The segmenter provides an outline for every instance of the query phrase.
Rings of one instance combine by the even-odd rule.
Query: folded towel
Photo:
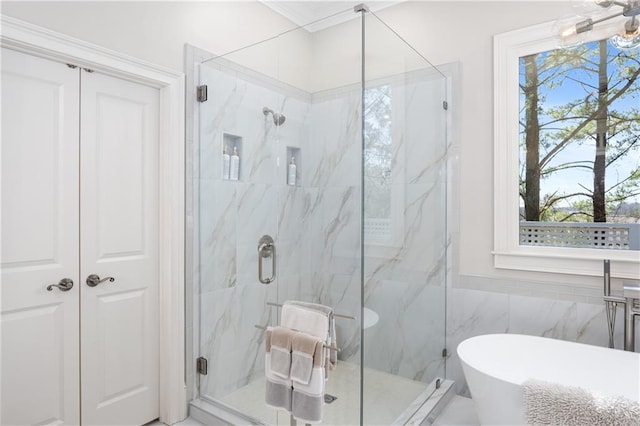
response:
[[[332,308],[324,305],[294,300],[284,302],[282,317],[286,324],[281,321],[282,325],[323,338],[327,346],[326,352],[327,360],[326,365],[327,371],[336,369],[337,363],[337,350],[333,349],[329,349],[329,347],[337,348],[337,340],[334,313]],[[319,313],[327,318],[327,323],[323,319],[321,325],[318,325],[318,329],[312,328],[312,325],[295,323],[296,319],[303,318],[301,321],[307,321],[308,317],[305,314],[291,308],[291,306],[302,308]],[[288,312],[285,319],[285,310]],[[325,323],[326,325],[326,335],[325,332]]]
[[[314,353],[313,366],[314,367],[319,367],[323,366],[324,362],[324,354],[325,346],[324,342],[320,341],[317,341]]]
[[[589,391],[581,388],[534,380],[527,380],[523,385],[523,401],[526,423],[530,425],[555,425],[578,426],[586,425],[595,426],[625,426],[640,425],[640,403],[621,397],[605,397],[596,395]]]
[[[313,335],[325,341],[329,340],[329,319],[328,314],[301,305],[293,304],[289,302],[285,302],[282,308],[280,326]]]
[[[292,340],[295,332],[287,328],[281,327],[276,327],[271,330],[270,342],[271,368],[271,373],[281,378],[286,379],[290,378],[291,356]]]
[[[290,380],[281,379],[271,373],[271,357],[268,352],[265,357],[265,374],[266,378],[265,401],[266,405],[278,409],[283,409],[290,413],[292,408],[292,384]]]
[[[291,368],[290,373],[290,378],[302,384],[308,384],[310,380],[312,371],[314,365],[321,366],[322,362],[324,346],[322,340],[315,336],[306,333],[298,332],[293,336],[292,343]]]
[[[324,367],[314,367],[311,376],[309,383],[305,385],[293,380],[293,389],[291,410],[291,414],[298,420],[307,423],[319,423],[322,419],[322,411],[324,403],[325,377]]]

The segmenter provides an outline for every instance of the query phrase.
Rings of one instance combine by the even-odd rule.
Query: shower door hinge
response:
[[[204,375],[207,375],[207,367],[208,363],[206,358],[202,357],[198,357],[196,360],[196,365],[197,373]]]
[[[199,102],[203,102],[207,101],[207,85],[200,85],[202,86],[197,86],[197,101]]]
[[[445,347],[442,351],[442,358],[447,358],[449,354],[448,353],[447,349]]]
[[[447,101],[443,101],[442,106],[443,104],[443,109],[446,110],[448,110],[448,103]]]

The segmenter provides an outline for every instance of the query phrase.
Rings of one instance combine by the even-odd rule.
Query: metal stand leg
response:
[[[624,327],[624,350],[627,351],[635,352],[635,316],[633,310],[633,299],[627,298],[624,311],[625,322]]]

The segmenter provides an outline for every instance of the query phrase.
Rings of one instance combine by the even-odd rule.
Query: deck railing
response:
[[[640,224],[610,223],[573,223],[543,222],[521,221],[520,226],[519,239],[521,245],[562,247],[607,249],[620,250],[640,250]]]

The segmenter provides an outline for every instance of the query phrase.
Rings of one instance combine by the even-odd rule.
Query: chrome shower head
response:
[[[285,122],[286,118],[283,114],[275,112],[269,108],[267,107],[263,107],[263,113],[266,117],[268,114],[272,114],[273,120],[275,126],[279,126],[283,124]]]

